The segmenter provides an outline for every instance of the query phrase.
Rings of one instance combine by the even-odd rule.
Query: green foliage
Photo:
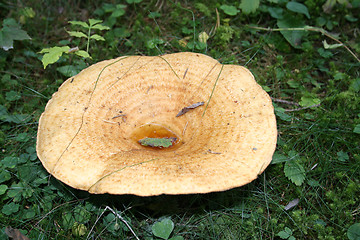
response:
[[[4,184],[0,185],[0,195],[2,195],[7,191],[8,187],[7,185],[2,185]]]
[[[220,8],[221,9],[223,10],[225,14],[232,16],[234,16],[238,14],[239,12],[239,11],[236,7],[229,5],[223,4],[225,5],[221,5]]]
[[[27,117],[29,117],[29,115],[25,114],[19,114],[15,113],[13,114],[9,113],[5,106],[1,105],[0,106],[0,121],[11,123],[17,123],[17,124],[29,122],[27,121],[31,120]],[[13,98],[12,96],[11,101]]]
[[[105,216],[103,221],[105,226],[106,225],[107,226],[107,230],[113,234],[115,236],[116,236],[122,231],[126,231],[124,232],[130,231],[128,227],[116,217],[113,213],[109,213],[106,217]],[[131,219],[126,217],[125,220],[126,221],[130,224],[131,224]]]
[[[298,13],[304,14],[308,19],[310,19],[310,15],[308,9],[304,4],[296,2],[291,1],[286,4],[286,8],[291,11]]]
[[[161,39],[153,38],[155,39],[152,39],[148,40],[146,45],[149,49],[153,49],[158,47],[158,45],[164,44],[164,41]]]
[[[301,96],[301,101],[299,102],[300,106],[304,107],[308,107],[320,104],[321,102],[321,100],[320,99],[315,97],[316,98],[309,96],[303,96],[302,98]]]
[[[72,227],[72,233],[75,237],[79,237],[84,236],[87,232],[88,231],[85,225],[77,222],[76,221]]]
[[[278,236],[282,239],[295,240],[296,238],[292,236],[293,233],[291,229],[287,227],[286,226],[284,230],[277,233],[277,237]]]
[[[11,202],[7,204],[6,204],[2,207],[2,211],[1,212],[6,215],[8,215],[8,216],[13,214],[19,211],[19,206],[20,208],[19,204],[13,203],[15,202]]]
[[[360,124],[357,124],[354,129],[353,132],[359,134],[360,134]]]
[[[46,48],[42,49],[39,53],[43,53],[44,54],[41,61],[42,61],[44,68],[44,69],[50,64],[52,64],[58,61],[59,59],[63,54],[68,52],[70,48],[69,46],[65,46],[63,47],[58,47]]]
[[[347,235],[348,239],[352,240],[356,240],[360,239],[360,223],[356,223],[352,225],[348,228]]]
[[[43,53],[42,64],[43,62],[44,69],[50,64],[57,62],[64,53],[68,54],[72,53],[85,59],[90,57],[89,52],[90,40],[101,41],[105,41],[104,38],[97,34],[91,34],[92,30],[98,30],[102,31],[111,29],[109,27],[101,25],[102,21],[95,19],[89,19],[89,24],[85,22],[79,21],[68,21],[73,26],[79,26],[83,28],[86,32],[78,31],[66,31],[70,36],[78,38],[86,38],[87,41],[86,50],[87,51],[81,50],[80,51],[78,47],[74,48],[70,48],[69,46],[46,48],[42,49],[39,53]],[[64,70],[60,68],[60,72],[64,73]],[[72,72],[75,70],[71,68]]]
[[[338,160],[341,162],[345,162],[349,160],[349,156],[348,153],[342,151],[338,151],[340,152],[337,152]]]
[[[228,46],[229,43],[232,39],[234,35],[235,30],[230,26],[222,25],[220,26],[219,26],[214,37],[214,38],[218,45],[224,47]]]
[[[301,41],[303,37],[305,34],[305,32],[300,30],[291,30],[293,29],[302,28],[306,25],[305,24],[302,20],[290,14],[286,15],[282,18],[277,20],[277,26],[281,29],[285,29],[281,31],[280,31],[284,38],[290,43],[292,47],[297,48],[301,48]],[[288,29],[290,30],[285,30]]]
[[[205,16],[210,17],[212,14],[211,10],[207,7],[208,6],[202,3],[195,3],[195,5],[196,9],[197,9],[205,15]]]
[[[298,186],[302,185],[305,179],[305,171],[302,165],[296,161],[294,160],[290,160],[285,163],[284,170],[285,176],[289,178],[294,184]]]
[[[169,238],[174,228],[174,224],[170,218],[165,218],[160,221],[152,225],[152,232],[156,237],[167,240],[182,240],[185,239],[181,236],[174,236],[170,238]]]
[[[276,164],[285,163],[284,166],[284,173],[287,178],[297,186],[301,186],[304,182],[306,177],[305,170],[302,164],[301,163],[301,159],[297,153],[293,151],[289,151],[289,156],[287,156],[283,154],[275,153],[273,157],[272,164]]]
[[[101,8],[96,9],[95,14],[101,17],[104,17],[105,15],[109,15],[109,16],[105,22],[104,24],[112,28],[116,23],[118,18],[124,15],[126,11],[125,12],[126,5],[122,4],[114,4],[104,3]]]
[[[241,0],[240,6],[239,6],[244,13],[247,14],[253,13],[257,10],[259,6],[260,0]]]
[[[171,219],[166,218],[159,222],[156,222],[152,227],[152,231],[155,236],[164,239],[168,239],[174,228],[174,224],[171,220]]]
[[[7,18],[3,20],[2,25],[3,26],[0,30],[0,47],[7,51],[10,49],[13,49],[13,41],[16,40],[27,40],[32,38],[27,34],[27,32],[23,30],[22,30],[18,23],[13,19],[11,18]]]

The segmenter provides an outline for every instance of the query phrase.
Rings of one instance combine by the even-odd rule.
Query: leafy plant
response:
[[[90,40],[101,41],[105,41],[104,38],[97,34],[91,34],[93,29],[102,31],[105,30],[109,30],[110,28],[106,26],[101,25],[102,20],[93,19],[89,19],[89,24],[85,22],[81,21],[68,21],[73,26],[79,26],[86,30],[85,32],[79,31],[66,31],[70,36],[78,38],[84,38],[87,40],[86,47],[86,51],[81,50],[77,47],[71,49],[69,46],[46,48],[43,49],[39,52],[44,54],[42,60],[43,65],[44,69],[50,64],[57,62],[63,54],[68,54],[72,53],[83,58],[91,58],[89,52]]]
[[[156,237],[167,240],[182,240],[185,239],[181,236],[174,236],[170,238],[169,238],[174,228],[174,224],[172,220],[168,218],[165,218],[160,221],[161,222],[156,222],[156,223],[152,225],[152,232]]]
[[[360,239],[360,223],[356,223],[352,225],[348,228],[347,235],[348,239],[352,240],[356,240]]]
[[[306,175],[305,176],[305,171],[301,163],[300,164],[301,160],[297,153],[293,151],[289,151],[289,156],[286,156],[282,154],[276,153],[273,158],[272,163],[273,164],[285,163],[284,166],[284,173],[287,178],[295,184],[295,185],[300,186],[304,183]]]
[[[27,32],[23,30],[20,27],[13,18],[7,18],[3,20],[2,25],[3,26],[0,30],[0,47],[4,49],[6,51],[13,48],[13,41],[16,40],[28,40],[32,38],[27,34]]]
[[[282,239],[293,240],[297,239],[293,236],[292,237],[293,232],[290,228],[286,227],[285,228],[285,229],[277,233],[277,237],[278,236]]]
[[[234,6],[224,4],[220,6],[221,7],[219,8],[223,10],[225,14],[232,16],[234,16],[238,14],[239,12],[239,10]]]
[[[107,227],[107,230],[113,234],[115,236],[119,235],[119,231],[126,231],[124,232],[130,231],[128,227],[121,221],[119,219],[115,214],[111,213],[110,213],[104,217],[104,225],[108,226]],[[124,221],[127,221],[130,225],[131,223],[131,219],[126,217],[124,217]]]
[[[357,124],[354,129],[353,132],[356,133],[360,134],[360,124]]]
[[[101,17],[105,17],[106,14],[109,17],[105,20],[105,24],[110,27],[112,27],[116,24],[117,20],[118,19],[125,14],[125,11],[126,5],[122,4],[116,4],[104,3],[101,8],[98,8],[94,13],[99,16]]]
[[[240,6],[239,6],[244,13],[247,14],[254,13],[257,9],[259,6],[260,0],[241,0]]]

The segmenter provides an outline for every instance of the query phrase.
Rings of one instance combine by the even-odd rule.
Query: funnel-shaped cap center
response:
[[[149,124],[142,125],[134,130],[132,134],[132,139],[134,140],[142,146],[148,148],[159,149],[157,150],[163,149],[174,148],[180,141],[180,137],[168,128],[160,124],[152,123],[147,123]]]

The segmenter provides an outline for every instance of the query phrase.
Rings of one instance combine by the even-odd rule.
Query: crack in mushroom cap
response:
[[[194,53],[176,53],[160,56],[129,56],[100,62],[91,66],[64,82],[48,103],[39,121],[37,141],[37,153],[43,165],[54,177],[75,188],[85,190],[91,193],[132,194],[143,196],[166,194],[179,194],[202,193],[225,190],[244,185],[256,179],[270,163],[276,146],[277,130],[273,106],[270,97],[256,82],[249,70],[241,66],[233,65],[223,65],[214,59],[205,55]],[[148,124],[159,126],[168,129],[179,137],[176,146],[160,150],[141,146],[134,137],[135,132]],[[206,102],[203,106],[198,107],[179,117],[175,117],[180,110],[197,102]]]

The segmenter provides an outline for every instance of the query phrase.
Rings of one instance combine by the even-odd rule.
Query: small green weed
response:
[[[185,239],[181,236],[174,236],[170,238],[171,234],[172,233],[174,229],[174,225],[173,221],[169,218],[165,218],[160,221],[153,224],[152,227],[152,231],[153,235],[159,238],[167,240],[182,240]]]
[[[292,240],[296,240],[296,238],[292,236],[293,233],[291,229],[287,227],[284,227],[286,228],[278,233],[277,232],[277,236],[278,236],[282,239]]]
[[[87,43],[86,44],[86,51],[82,50],[79,50],[79,47],[71,48],[68,46],[57,47],[47,48],[42,49],[39,53],[43,53],[42,61],[44,69],[50,64],[57,62],[63,54],[69,54],[73,53],[76,55],[85,59],[87,58],[91,58],[90,53],[89,55],[90,40],[101,41],[105,41],[104,38],[97,34],[92,34],[92,30],[98,30],[102,31],[105,30],[109,30],[110,28],[106,26],[99,24],[103,21],[94,19],[89,19],[89,23],[81,21],[68,21],[73,26],[79,26],[83,28],[87,32],[77,31],[66,31],[71,36],[77,38],[85,38]],[[70,71],[70,75],[65,73],[65,75],[71,76],[75,75],[73,71]],[[63,73],[65,72],[63,68],[57,69]],[[71,66],[65,66],[68,72]]]

